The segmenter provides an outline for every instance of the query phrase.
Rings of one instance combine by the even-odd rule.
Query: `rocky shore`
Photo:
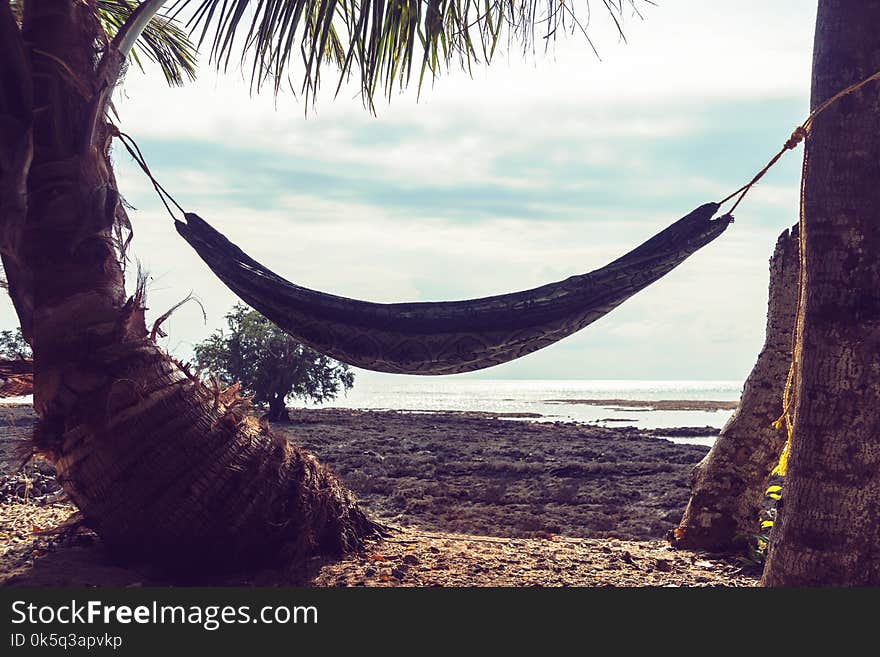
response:
[[[324,409],[291,411],[291,422],[275,426],[330,465],[376,518],[394,528],[389,537],[370,544],[365,552],[337,563],[317,564],[304,584],[320,586],[527,586],[750,586],[757,574],[741,557],[674,551],[661,539],[677,523],[687,499],[690,471],[708,450],[705,446],[678,444],[654,436],[654,432],[627,427],[608,428],[582,424],[537,422],[482,413],[426,413]],[[76,509],[64,500],[48,463],[37,461],[15,473],[34,416],[28,407],[4,407],[0,413],[0,469],[0,581],[8,585],[119,585],[172,583],[147,568],[115,562],[86,527],[55,531]],[[202,584],[291,584],[284,572],[250,572]],[[704,435],[706,428],[682,428],[677,435]]]

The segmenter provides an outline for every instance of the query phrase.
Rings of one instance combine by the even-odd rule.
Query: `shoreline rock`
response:
[[[333,468],[376,518],[398,528],[390,537],[371,543],[367,552],[318,568],[306,581],[290,582],[284,573],[267,571],[208,581],[201,584],[358,586],[753,586],[756,575],[737,559],[671,550],[661,538],[679,519],[689,494],[690,471],[709,448],[660,440],[647,430],[555,422],[510,421],[491,414],[292,409],[291,422],[274,426]],[[60,525],[76,508],[47,499],[42,506],[10,498],[0,505],[0,583],[11,585],[122,585],[171,583],[145,569],[112,563],[95,534],[82,527],[58,535],[44,532]],[[20,444],[28,412],[19,413],[12,432],[0,428],[0,450]],[[52,488],[41,479],[40,490]]]

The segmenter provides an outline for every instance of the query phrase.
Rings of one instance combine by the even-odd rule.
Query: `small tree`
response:
[[[0,331],[0,357],[12,360],[23,359],[32,357],[32,351],[30,346],[24,339],[21,328],[17,328],[14,330],[4,330]]]
[[[287,419],[286,401],[290,398],[300,398],[319,402],[335,398],[341,390],[349,390],[354,384],[354,374],[347,365],[320,354],[296,341],[257,312],[242,304],[236,304],[226,316],[228,331],[218,330],[206,340],[195,346],[195,360],[198,367],[216,374],[222,383],[231,384],[239,381],[243,391],[252,396],[255,403],[269,405],[269,420],[277,421]]]

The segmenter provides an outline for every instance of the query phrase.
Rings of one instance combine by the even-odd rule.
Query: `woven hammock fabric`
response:
[[[729,214],[712,220],[720,205],[711,203],[701,206],[623,256],[600,269],[529,290],[471,300],[385,304],[362,301],[311,290],[286,280],[251,258],[196,214],[186,213],[186,222],[176,221],[177,230],[221,280],[242,300],[303,344],[350,365],[382,372],[425,375],[442,375],[473,371],[510,361],[547,346],[587,326],[675,268],[696,251],[719,236],[733,220]]]

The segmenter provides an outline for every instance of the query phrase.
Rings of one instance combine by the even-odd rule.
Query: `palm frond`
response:
[[[339,72],[337,92],[349,77],[358,77],[364,100],[371,105],[378,90],[389,96],[396,87],[405,88],[416,70],[420,89],[428,73],[433,79],[442,69],[457,65],[469,70],[478,62],[490,62],[505,37],[509,46],[518,46],[525,54],[554,39],[559,32],[586,32],[590,0],[175,0],[171,10],[173,17],[185,11],[189,17],[185,25],[198,39],[199,48],[209,46],[209,62],[224,71],[236,57],[242,66],[249,62],[252,89],[258,91],[269,82],[277,93],[295,65],[301,64],[303,72],[302,93],[313,98],[320,84],[322,64],[331,63]],[[649,0],[601,0],[622,38],[624,15],[630,12],[639,15],[639,3],[654,4]]]
[[[197,50],[186,32],[178,22],[169,17],[156,14],[150,21],[146,28],[140,35],[134,48],[129,53],[130,60],[143,70],[141,57],[145,57],[159,65],[169,85],[181,86],[186,79],[195,80]],[[140,3],[130,0],[97,0],[98,16],[109,38],[113,38]]]

